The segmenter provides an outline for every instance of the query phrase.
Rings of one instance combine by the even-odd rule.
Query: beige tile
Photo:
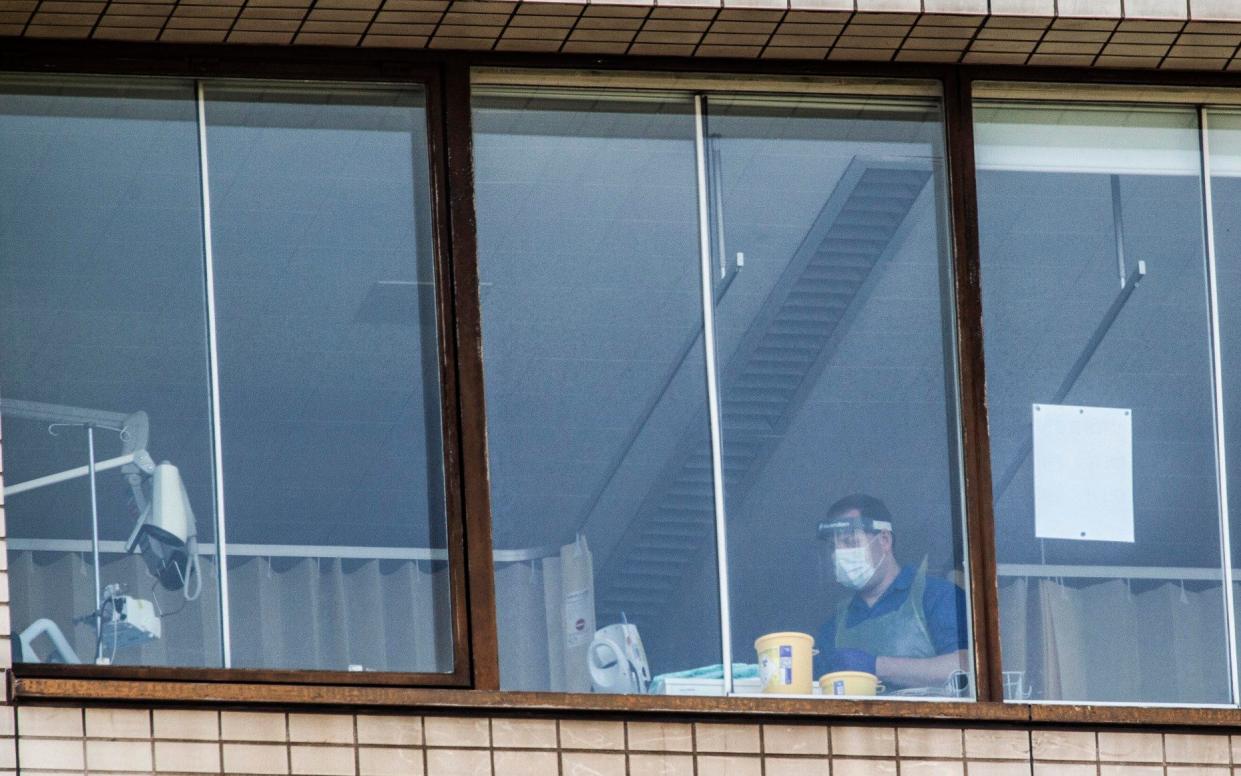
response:
[[[1057,14],[1062,17],[1121,17],[1121,0],[1057,0]]]
[[[832,776],[896,776],[897,772],[896,760],[861,759],[845,758],[833,758],[832,763]]]
[[[16,727],[15,726],[15,708],[11,706],[0,706],[0,736],[11,736],[15,734]]]
[[[92,771],[126,771],[130,772],[141,771],[150,771],[152,767],[152,749],[150,741],[124,740],[119,741],[88,739],[86,743],[86,758],[87,768]],[[80,745],[76,742],[66,742],[61,745],[76,748]]]
[[[1183,19],[1187,17],[1188,7],[1186,0],[1124,0],[1124,13],[1127,18],[1137,17],[1146,18],[1168,18]]]
[[[958,729],[946,728],[899,728],[897,734],[901,758],[944,757],[960,758],[963,754],[962,731]]]
[[[16,747],[16,740],[11,739],[0,739],[0,769],[13,771],[17,768]]]
[[[291,773],[307,776],[352,776],[356,771],[354,746],[323,746],[293,745],[290,750]]]
[[[1032,766],[1027,762],[1010,761],[1006,762],[994,762],[968,761],[968,776],[1030,776]]]
[[[1167,766],[1165,773],[1168,776],[1228,776],[1229,772],[1229,768],[1221,766]],[[1128,772],[1124,775],[1128,776]]]
[[[221,716],[221,728],[223,741],[286,741],[287,723],[285,714],[260,712],[238,712],[224,711]]]
[[[85,728],[87,737],[104,738],[134,738],[147,739],[151,738],[150,711],[145,709],[122,709],[88,708],[85,712]]]
[[[901,776],[965,776],[965,766],[962,761],[932,760],[914,760],[902,758],[900,762],[900,770]]]
[[[697,773],[715,776],[762,776],[763,770],[762,758],[755,756],[725,755],[699,755],[697,759]]]
[[[1233,0],[1190,0],[1190,16],[1194,19],[1211,19],[1232,21],[1241,19],[1241,4]]]
[[[871,756],[894,756],[896,752],[895,730],[893,728],[852,726],[832,726],[831,733],[833,754],[838,755]]]
[[[673,754],[630,754],[629,759],[629,776],[693,776],[694,772],[693,756]]]
[[[22,769],[75,770],[81,771],[84,767],[84,748],[82,742],[48,739],[22,738],[18,741],[18,750]]]
[[[1162,763],[1164,757],[1162,736],[1157,733],[1125,733],[1101,731],[1098,735],[1098,743],[1099,759],[1104,762],[1153,762]]]
[[[219,725],[218,712],[212,711],[182,710],[164,710],[158,709],[153,712],[154,730],[154,738],[201,740],[217,740],[219,736]]]
[[[221,766],[220,747],[217,743],[155,741],[155,770],[167,772],[219,772]]]
[[[557,752],[501,750],[496,750],[493,755],[493,767],[495,776],[545,776],[556,773],[558,768]]]
[[[487,718],[435,717],[424,718],[424,733],[427,746],[466,747],[486,747],[490,744],[489,723]]]
[[[697,751],[702,752],[729,753],[757,753],[761,751],[759,725],[708,723],[697,723],[695,727],[695,739]]]
[[[561,770],[562,776],[625,776],[626,768],[625,756],[621,754],[586,752],[562,752],[561,757]]]
[[[1100,764],[1099,776],[1166,776],[1163,765],[1107,764]]]
[[[353,730],[354,719],[351,715],[333,714],[290,714],[288,721],[290,742],[352,744],[354,739]]]
[[[492,745],[497,748],[540,748],[555,749],[557,745],[556,721],[540,719],[512,719],[498,718],[491,721]]]
[[[427,751],[427,776],[488,776],[492,774],[490,752],[486,750],[469,750],[433,749]]]
[[[990,0],[991,13],[995,15],[1024,15],[1053,16],[1055,12],[1055,0]]]
[[[1185,734],[1166,734],[1163,739],[1166,763],[1213,764],[1230,764],[1230,746],[1228,737],[1223,735]]]
[[[231,773],[264,774],[288,774],[288,750],[284,745],[261,744],[224,744],[223,749],[224,771]]]
[[[830,760],[826,758],[793,758],[767,757],[764,762],[765,776],[830,776]]]
[[[83,710],[79,708],[47,707],[22,707],[17,710],[17,723],[23,737],[36,736],[81,737],[83,733]]]
[[[765,752],[773,754],[795,754],[826,755],[828,751],[828,727],[819,725],[762,725]]]
[[[1059,762],[1035,762],[1033,766],[1033,776],[1098,776],[1097,766],[1093,764],[1074,764]]]
[[[625,749],[625,731],[623,722],[582,720],[561,720],[559,724],[560,730],[560,746],[565,749],[602,749],[606,750]]]
[[[358,751],[359,776],[420,776],[423,772],[423,749],[386,747],[382,748],[360,747]]]
[[[687,752],[693,750],[693,729],[691,724],[652,722],[628,722],[627,727],[627,746],[630,751],[670,751]]]
[[[1036,760],[1095,760],[1097,758],[1095,732],[1075,731],[1035,730],[1031,735],[1033,755]]]
[[[409,746],[417,746],[422,744],[422,718],[415,716],[382,715],[357,715],[356,722],[358,743]]]
[[[990,11],[987,0],[924,0],[924,10],[928,13],[963,14],[986,14]]]

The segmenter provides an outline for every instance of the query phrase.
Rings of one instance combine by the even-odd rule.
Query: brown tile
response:
[[[485,747],[490,745],[489,722],[487,718],[455,717],[443,717],[429,716],[424,719],[424,735],[427,746],[437,747],[441,746],[452,747]]]
[[[358,766],[359,776],[421,776],[423,772],[423,750],[411,748],[383,747],[364,747],[358,748]]]
[[[896,752],[896,733],[894,729],[885,727],[833,726],[831,732],[832,754],[841,755],[866,756],[894,756]]]
[[[626,776],[626,764],[625,755],[617,754],[593,752],[561,752],[561,770],[562,776]]]
[[[196,742],[156,741],[154,745],[154,758],[156,770],[164,772],[191,773],[215,773],[220,771],[221,764],[220,747],[217,743]]]
[[[373,32],[365,37],[360,45],[366,47],[397,48],[425,48],[429,38],[414,36],[373,34]]]

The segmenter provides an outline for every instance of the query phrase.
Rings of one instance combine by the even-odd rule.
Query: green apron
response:
[[[927,624],[923,603],[926,580],[927,562],[924,558],[918,569],[906,599],[899,608],[889,613],[868,619],[851,627],[846,626],[850,598],[840,603],[836,616],[835,647],[862,650],[876,656],[911,658],[929,658],[937,655]]]

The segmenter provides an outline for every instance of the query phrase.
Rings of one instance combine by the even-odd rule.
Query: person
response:
[[[888,689],[941,687],[958,671],[968,667],[965,593],[951,581],[927,576],[925,558],[919,566],[899,565],[894,553],[895,541],[892,515],[881,500],[861,493],[841,498],[828,509],[826,519],[818,524],[818,538],[831,543],[836,581],[854,592],[824,624],[816,641],[815,676],[847,669],[875,674]]]

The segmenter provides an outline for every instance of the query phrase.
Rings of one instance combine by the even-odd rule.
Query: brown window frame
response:
[[[34,41],[10,40],[0,52],[0,71],[216,78],[295,79],[421,84],[426,89],[434,235],[455,670],[441,674],[17,664],[8,673],[9,697],[20,704],[56,701],[280,706],[287,708],[409,708],[482,714],[515,709],[534,714],[646,714],[690,718],[902,719],[1012,725],[1098,725],[1241,728],[1241,708],[1220,708],[1045,704],[1003,701],[998,596],[983,344],[977,199],[974,163],[972,88],[974,81],[1241,88],[1241,74],[1036,67],[724,60],[342,49]],[[598,70],[922,79],[941,83],[947,144],[959,401],[976,700],[967,702],[794,700],[771,698],[636,696],[500,691],[474,198],[470,88],[473,67],[512,67],[563,71]]]

